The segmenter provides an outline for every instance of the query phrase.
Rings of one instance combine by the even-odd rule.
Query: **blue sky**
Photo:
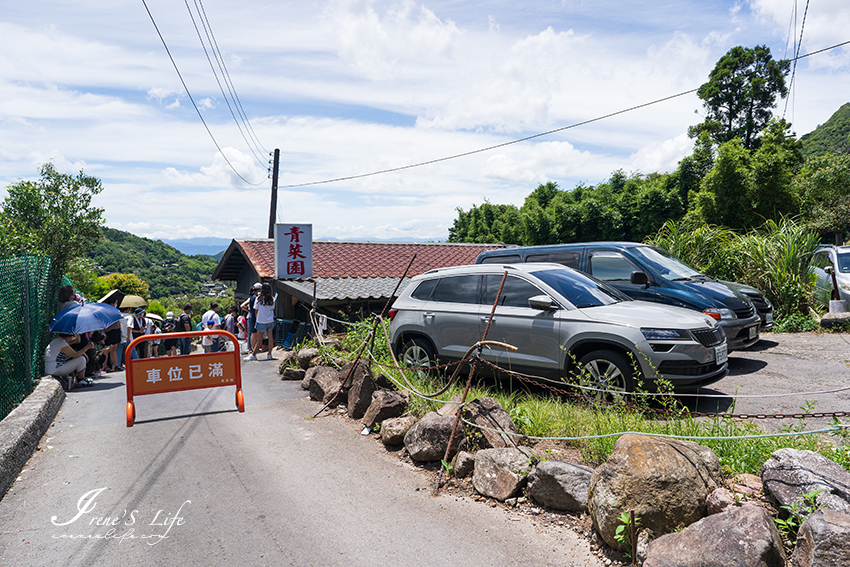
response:
[[[342,0],[321,2],[188,0],[197,23],[202,6],[255,138],[243,139],[213,75],[184,2],[147,0],[147,4],[189,89],[223,154],[215,147],[184,90],[141,0],[16,3],[6,0],[0,20],[0,198],[8,184],[36,177],[39,164],[51,159],[62,172],[95,174],[105,185],[95,204],[105,209],[106,225],[150,238],[265,237],[268,227],[270,182],[267,178],[267,150],[281,149],[279,221],[312,223],[315,238],[445,240],[456,211],[484,201],[519,204],[540,183],[553,180],[563,188],[602,182],[616,169],[634,172],[670,171],[693,147],[686,128],[700,121],[701,101],[693,94],[531,141],[428,166],[354,180],[295,188],[284,186],[350,176],[463,153],[569,125],[698,87],[730,47],[767,44],[777,58],[791,56],[789,37],[799,38],[805,2],[789,0],[615,2],[602,0],[526,1],[412,1]],[[844,47],[800,61],[785,116],[798,134],[808,133],[850,99],[850,49]],[[845,0],[819,0],[808,6],[801,54],[850,40],[850,9]],[[247,181],[234,174],[224,157]]]

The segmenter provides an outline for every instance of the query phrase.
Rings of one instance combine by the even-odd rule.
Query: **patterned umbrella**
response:
[[[76,305],[60,312],[51,320],[50,331],[55,333],[72,334],[79,334],[91,331],[105,329],[123,317],[120,311],[111,305],[100,303],[87,303],[83,305]]]

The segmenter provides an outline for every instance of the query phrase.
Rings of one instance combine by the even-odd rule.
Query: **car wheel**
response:
[[[610,350],[599,350],[589,353],[580,359],[576,380],[579,386],[592,389],[582,389],[581,393],[585,398],[599,401],[623,398],[618,393],[628,393],[634,391],[635,383],[633,376],[634,372],[631,361],[624,354]]]
[[[435,358],[433,349],[428,342],[420,338],[415,338],[405,342],[402,351],[401,364],[406,367],[418,369],[418,373],[422,375],[426,373],[428,368],[435,365]]]

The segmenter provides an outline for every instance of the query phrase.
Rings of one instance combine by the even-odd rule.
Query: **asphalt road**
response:
[[[83,565],[226,565],[427,566],[602,565],[589,551],[587,544],[568,529],[545,529],[511,511],[449,495],[431,496],[431,478],[399,461],[368,437],[361,437],[353,421],[333,418],[307,419],[318,410],[296,383],[279,381],[274,362],[245,363],[243,373],[246,412],[235,410],[233,387],[136,397],[137,421],[133,428],[126,428],[124,373],[110,374],[91,387],[70,391],[62,410],[14,486],[0,502],[0,566]]]
[[[705,411],[730,411],[739,414],[779,414],[802,413],[801,408],[807,408],[807,402],[815,403],[810,412],[850,411],[850,334],[815,333],[783,334],[764,333],[760,342],[746,350],[730,353],[729,360],[730,373],[724,379],[703,389],[702,393],[718,396],[711,398],[684,398],[690,407]],[[768,431],[778,431],[784,426],[798,424],[795,420],[760,419],[756,422]],[[808,429],[820,428],[832,423],[832,418],[807,420]]]

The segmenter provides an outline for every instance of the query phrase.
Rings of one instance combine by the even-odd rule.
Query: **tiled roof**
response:
[[[396,277],[379,278],[357,277],[346,277],[342,278],[313,278],[316,283],[316,299],[320,301],[325,300],[347,300],[380,299],[388,297],[393,293],[400,278]],[[313,283],[306,280],[288,280],[283,285],[301,292],[302,296],[311,297],[313,292]],[[399,293],[405,288],[410,279],[406,277],[404,282],[399,286]]]
[[[469,264],[473,264],[477,256],[483,251],[502,248],[501,244],[454,244],[438,243],[433,244],[318,241],[313,243],[313,278],[395,278],[395,282],[404,272],[415,253],[416,258],[407,276],[414,276],[435,268]],[[274,278],[274,244],[272,240],[241,240],[236,242],[261,278]]]

